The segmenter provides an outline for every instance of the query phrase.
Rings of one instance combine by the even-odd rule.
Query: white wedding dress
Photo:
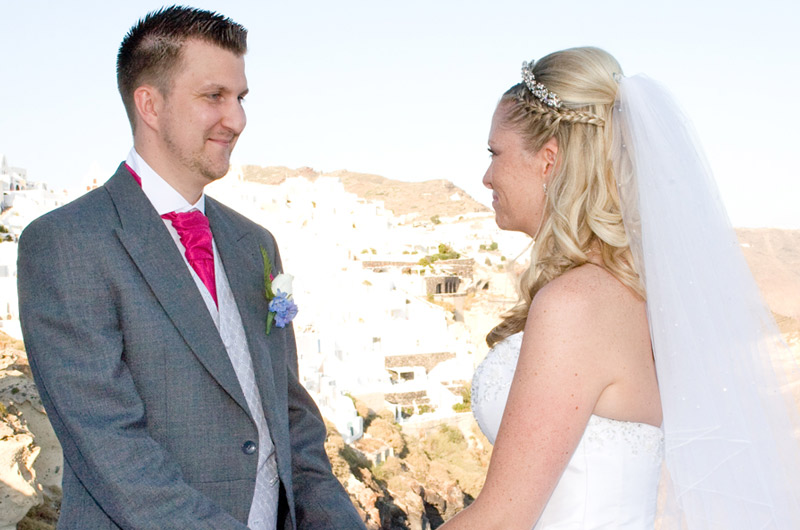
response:
[[[533,530],[587,530],[591,529],[650,530],[654,528],[658,485],[663,457],[664,437],[661,429],[648,424],[620,421],[592,415],[583,436]],[[507,338],[493,347],[475,372],[472,383],[472,407],[478,424],[491,443],[495,442],[519,355],[522,338],[521,332]],[[529,458],[537,458],[533,452]]]

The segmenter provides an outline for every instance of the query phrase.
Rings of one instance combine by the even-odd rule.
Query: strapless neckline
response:
[[[602,416],[592,413],[589,422],[591,424],[600,424],[607,423],[620,426],[630,426],[631,428],[640,429],[644,431],[650,431],[654,434],[657,434],[663,436],[663,426],[657,426],[644,422],[639,422],[615,419]]]

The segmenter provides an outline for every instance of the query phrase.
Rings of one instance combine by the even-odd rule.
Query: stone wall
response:
[[[456,357],[455,353],[451,352],[437,352],[435,353],[414,354],[402,355],[387,355],[385,358],[385,368],[390,369],[401,367],[410,367],[417,366],[424,367],[428,374],[437,365],[442,362]]]
[[[422,390],[421,391],[390,393],[385,394],[385,399],[390,403],[401,405],[410,405],[422,402],[428,403],[429,401],[426,391]]]

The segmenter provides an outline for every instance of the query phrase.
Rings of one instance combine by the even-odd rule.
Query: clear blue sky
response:
[[[401,180],[449,179],[485,203],[491,200],[479,182],[487,165],[486,142],[491,114],[500,93],[518,80],[520,63],[569,46],[588,45],[603,47],[616,56],[628,75],[643,72],[669,85],[693,120],[703,142],[735,226],[774,226],[800,228],[800,172],[796,161],[800,136],[800,36],[800,2],[787,0],[743,1],[510,1],[352,0],[303,2],[239,0],[210,2],[202,0],[191,5],[219,10],[250,29],[247,71],[251,92],[247,99],[248,124],[234,154],[234,162],[263,165],[310,166],[323,171],[342,169],[374,173]],[[128,124],[116,89],[114,68],[117,48],[127,29],[142,15],[161,6],[161,2],[137,0],[118,2],[79,0],[60,2],[0,0],[0,150],[12,165],[28,168],[30,178],[61,188],[82,182],[92,171],[107,177],[125,156],[131,144]]]

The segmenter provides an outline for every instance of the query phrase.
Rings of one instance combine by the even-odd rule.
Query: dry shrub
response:
[[[2,331],[0,331],[0,350],[8,349],[12,349],[25,352],[25,350],[23,341],[14,338]]]
[[[425,452],[431,461],[428,475],[432,477],[436,474],[436,478],[444,484],[447,482],[442,471],[446,472],[447,476],[458,483],[459,487],[467,494],[474,498],[480,491],[485,480],[486,469],[477,453],[468,449],[468,444],[460,430],[442,425],[423,442]]]
[[[370,436],[385,441],[393,450],[395,455],[400,456],[404,454],[406,448],[406,444],[398,425],[379,417],[372,420],[366,431]]]
[[[400,459],[396,457],[391,456],[384,462],[375,467],[373,474],[375,478],[385,483],[387,483],[390,479],[403,473],[405,470]]]

